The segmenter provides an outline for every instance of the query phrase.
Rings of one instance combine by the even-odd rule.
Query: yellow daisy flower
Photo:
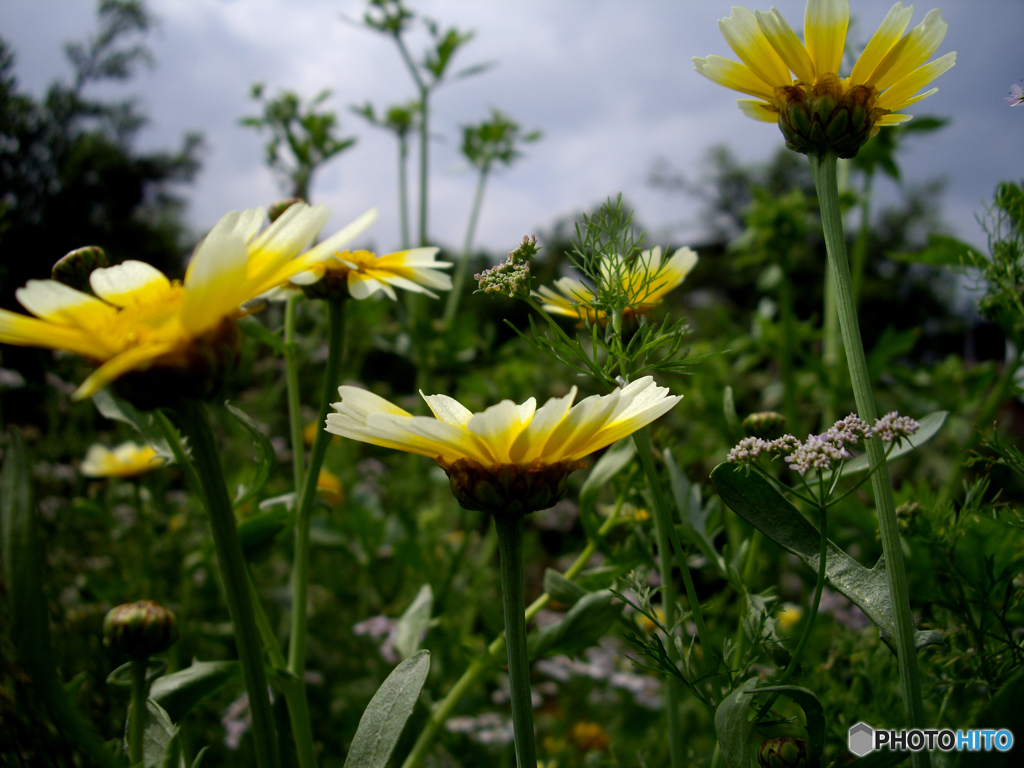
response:
[[[164,464],[164,459],[158,456],[153,448],[147,445],[141,446],[132,441],[128,441],[119,445],[111,450],[100,444],[91,445],[79,466],[79,473],[89,477],[132,477],[160,467]]]
[[[332,506],[338,506],[344,499],[344,489],[341,480],[336,475],[325,469],[321,469],[318,476],[317,490],[328,503]]]
[[[937,8],[930,11],[919,25],[903,36],[914,9],[896,2],[868,43],[848,77],[839,77],[849,19],[849,0],[808,0],[805,11],[803,43],[776,9],[764,13],[734,6],[730,16],[719,21],[719,28],[740,62],[713,55],[693,60],[697,71],[715,82],[754,97],[737,100],[742,112],[755,119],[779,124],[791,149],[806,153],[834,150],[842,157],[852,157],[863,142],[881,128],[910,120],[911,116],[897,112],[937,92],[937,87],[919,94],[922,88],[955,65],[955,51],[926,63],[942,41],[948,28]]]
[[[649,375],[605,396],[591,396],[574,405],[575,387],[564,397],[551,399],[538,409],[534,397],[519,405],[507,400],[475,414],[447,395],[422,396],[436,418],[415,416],[368,391],[353,386],[340,386],[341,402],[332,405],[337,412],[327,415],[326,431],[368,443],[431,457],[447,472],[453,492],[464,508],[491,512],[526,513],[550,507],[565,496],[567,475],[582,466],[581,459],[651,423],[683,399],[656,385]]]
[[[785,603],[776,616],[777,626],[785,635],[791,634],[798,624],[803,615],[803,609],[798,605],[791,603]]]
[[[333,296],[365,299],[380,291],[393,300],[397,299],[394,288],[400,288],[438,298],[431,289],[446,291],[452,289],[452,280],[448,275],[437,270],[452,268],[452,263],[434,261],[439,248],[426,247],[401,251],[382,256],[363,250],[338,252],[291,278],[290,283],[303,288],[309,296],[317,298]]]
[[[699,260],[697,254],[689,248],[678,249],[669,259],[663,260],[662,248],[656,247],[639,254],[631,264],[623,264],[622,256],[616,255],[603,259],[600,265],[602,287],[608,291],[617,287],[628,296],[624,316],[644,314],[661,302],[666,294],[680,285]],[[563,276],[553,284],[559,293],[543,285],[534,296],[542,300],[542,306],[548,313],[577,318],[592,323],[605,320],[605,312],[591,306],[597,297],[592,289],[580,280]]]
[[[95,269],[89,277],[94,296],[53,280],[31,280],[15,293],[19,301],[35,318],[0,309],[0,343],[68,350],[83,356],[101,366],[74,392],[73,399],[85,399],[126,373],[170,369],[185,374],[179,396],[205,392],[234,356],[238,330],[232,321],[243,313],[241,305],[330,257],[343,244],[363,231],[377,215],[371,211],[323,242],[303,253],[328,218],[326,207],[295,204],[260,234],[266,213],[260,208],[226,214],[195,250],[183,282],[173,281],[147,263],[130,260],[114,267]]]

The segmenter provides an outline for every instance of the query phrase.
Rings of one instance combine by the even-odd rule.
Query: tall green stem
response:
[[[494,515],[498,539],[503,606],[508,655],[513,725],[518,768],[533,768],[537,765],[530,681],[530,673],[527,649],[523,567],[523,515],[508,515],[499,513]]]
[[[214,542],[231,618],[251,714],[254,749],[258,768],[277,768],[279,761],[277,737],[267,691],[267,679],[263,664],[261,643],[247,581],[247,572],[237,534],[235,517],[222,474],[219,451],[201,403],[186,401],[176,409],[184,432],[190,439],[194,460],[195,475],[201,485],[199,492],[206,502]]]
[[[450,717],[456,706],[472,685],[492,666],[493,661],[506,650],[505,634],[503,633],[489,644],[486,654],[474,660],[460,678],[431,713],[412,750],[402,764],[402,768],[418,768],[425,758],[441,726]],[[570,581],[576,577],[597,550],[597,542],[591,540],[563,576]],[[552,597],[547,593],[542,593],[525,611],[524,618],[527,625],[550,601]],[[603,537],[617,522],[622,505],[621,499],[613,512],[597,531],[598,538]]]
[[[407,167],[408,149],[408,140],[404,132],[398,136],[399,145],[398,190],[402,249],[406,251],[410,246],[409,218],[408,205],[408,171]]]
[[[329,346],[317,429],[311,453],[309,465],[299,498],[296,519],[292,583],[291,628],[288,659],[288,670],[299,679],[303,687],[306,654],[308,573],[309,567],[309,533],[311,516],[320,471],[331,435],[323,428],[332,400],[336,398],[344,350],[344,301],[330,300],[328,304],[329,314]]]
[[[284,331],[287,397],[291,439],[294,489],[297,494],[302,487],[304,479],[304,451],[303,428],[301,417],[296,333],[295,329],[297,306],[301,296],[288,297],[285,307],[285,324]]]
[[[141,765],[143,761],[143,739],[145,730],[147,690],[146,673],[148,657],[143,656],[136,658],[132,658],[130,662],[131,690],[128,743],[129,749],[129,761],[131,766]]]
[[[875,497],[895,625],[897,654],[907,720],[910,728],[924,729],[926,722],[914,638],[914,631],[905,566],[897,525],[894,500],[881,438],[874,436],[867,442],[867,452],[873,469],[872,484]],[[837,157],[833,152],[821,156],[809,155],[818,194],[830,269],[835,290],[836,302],[855,400],[860,417],[872,424],[877,416],[855,306],[840,209],[836,172]],[[927,753],[922,751],[911,754],[914,767],[921,768],[930,764]]]
[[[792,279],[790,279],[789,254],[784,252],[781,259],[782,277],[779,286],[779,310],[782,329],[781,356],[780,364],[784,390],[783,395],[783,407],[788,431],[799,434],[796,387],[794,373],[794,343],[796,336],[794,327],[795,311]]]
[[[489,164],[480,169],[469,219],[461,257],[456,267],[452,289],[448,294],[444,315],[444,322],[446,326],[450,325],[456,314],[461,297],[476,229],[484,195],[486,183],[489,173]]]

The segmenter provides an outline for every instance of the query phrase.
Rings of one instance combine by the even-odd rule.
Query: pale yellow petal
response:
[[[116,315],[117,309],[90,295],[53,280],[29,280],[25,286],[16,290],[15,295],[24,308],[41,319],[87,329],[97,328],[111,321]]]
[[[378,213],[374,207],[334,234],[312,248],[299,258],[307,266],[322,261],[332,256],[350,241],[364,232],[376,220]]]
[[[577,394],[577,389],[574,385],[568,394],[560,398],[551,398],[534,413],[527,427],[521,432],[510,450],[510,461],[519,464],[529,464],[544,456],[545,447],[552,433],[567,415]]]
[[[799,81],[809,84],[813,83],[815,73],[813,64],[804,45],[780,13],[773,7],[768,14],[755,10],[755,17],[759,26],[769,42]]]
[[[851,86],[866,83],[883,58],[897,42],[909,23],[913,12],[913,6],[904,8],[902,3],[898,2],[890,10],[876,31],[853,67],[849,80]]]
[[[737,91],[768,100],[774,98],[774,88],[759,78],[745,65],[720,56],[710,55],[705,58],[693,57],[695,70],[714,82]]]
[[[240,231],[218,225],[197,247],[186,274],[184,294],[179,312],[183,327],[191,334],[198,334],[213,327],[223,319],[239,311],[240,304],[258,294],[248,294],[248,283],[246,279],[248,256],[243,235]]]
[[[737,104],[743,113],[749,117],[759,121],[774,123],[778,123],[779,111],[769,104],[762,101],[742,99],[738,99]]]
[[[95,334],[80,328],[46,321],[0,309],[0,342],[20,346],[27,346],[66,350],[96,360],[104,360],[116,352],[103,344]]]
[[[511,463],[509,453],[512,445],[526,426],[523,422],[519,408],[512,400],[505,400],[479,413],[473,414],[466,426],[467,431],[479,437],[489,450],[493,457],[493,461],[500,464]]]
[[[747,65],[751,72],[770,86],[775,87],[793,84],[789,68],[772,46],[761,30],[753,13],[745,8],[733,7],[729,17],[719,20],[718,25],[726,41],[743,63]]]
[[[365,299],[379,291],[384,292],[387,296],[393,300],[398,300],[394,290],[387,283],[377,279],[370,275],[354,271],[349,271],[347,278],[347,283],[350,295],[356,299]]]
[[[892,113],[894,114],[883,115],[875,123],[876,126],[890,126],[910,121],[913,117],[912,115],[897,113]]]
[[[381,397],[365,389],[348,385],[341,385],[338,390],[341,401],[331,404],[335,410],[347,418],[355,420],[365,424],[365,420],[371,413],[387,413],[398,416],[413,417],[411,414]]]
[[[948,26],[942,19],[939,9],[932,9],[924,18],[920,24],[915,27],[888,51],[865,82],[883,91],[921,66],[935,52],[945,36]]]
[[[828,73],[838,74],[843,55],[849,19],[849,0],[808,0],[805,10],[804,35],[806,48],[814,67],[816,77],[819,78]]]
[[[137,260],[128,260],[114,267],[94,269],[89,278],[91,287],[97,296],[112,304],[122,307],[132,304],[155,303],[166,295],[171,286],[170,282],[164,274],[150,265]]]
[[[459,428],[465,428],[473,414],[455,399],[441,394],[426,396],[421,389],[420,394],[430,409],[439,420]]]
[[[911,102],[911,98],[923,87],[950,69],[955,64],[956,52],[951,52],[915,70],[894,84],[880,95],[877,102],[879,108],[895,111],[907,106]]]
[[[89,376],[71,396],[71,400],[78,401],[88,398],[121,376],[131,371],[148,369],[154,360],[172,350],[175,346],[170,343],[150,343],[134,347],[111,358]]]
[[[297,256],[307,248],[323,227],[330,215],[326,206],[320,205],[311,207],[304,203],[296,203],[291,206],[252,242],[248,246],[249,259],[248,278],[255,281],[261,281]]]

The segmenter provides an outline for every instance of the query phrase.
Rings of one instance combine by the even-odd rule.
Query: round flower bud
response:
[[[742,427],[746,434],[767,439],[774,439],[782,436],[786,421],[784,416],[776,412],[769,411],[750,414],[742,421]]]
[[[572,472],[585,466],[585,462],[571,461],[526,466],[503,464],[489,468],[465,459],[460,459],[450,464],[438,461],[448,476],[451,490],[462,508],[494,514],[523,515],[552,507],[567,495],[567,478]]]
[[[89,278],[94,269],[109,267],[109,262],[104,250],[97,246],[87,246],[70,251],[56,262],[51,271],[52,279],[77,290],[92,294]]]
[[[779,737],[764,741],[757,752],[758,763],[761,768],[805,768],[809,765],[805,740],[789,737]]]
[[[778,124],[786,140],[787,147],[801,153],[819,155],[831,151],[843,158],[852,158],[870,136],[877,120],[889,111],[874,107],[879,93],[874,87],[865,85],[854,86],[845,92],[837,75],[822,75],[812,86],[802,85],[776,87],[776,102],[780,110]]]
[[[155,602],[146,600],[133,603],[120,605],[108,611],[103,624],[104,644],[115,648],[134,658],[145,657],[165,651],[177,641],[179,635],[176,618],[172,612]]]
[[[270,205],[267,211],[268,217],[271,223],[275,221],[289,208],[294,204],[304,202],[301,198],[293,197],[289,197],[278,201]]]

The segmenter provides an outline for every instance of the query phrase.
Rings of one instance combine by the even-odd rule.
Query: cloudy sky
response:
[[[487,0],[410,1],[421,14],[477,33],[454,62],[455,69],[486,61],[496,64],[487,74],[442,86],[434,101],[430,235],[433,242],[454,247],[462,242],[476,178],[458,153],[459,125],[484,119],[491,107],[501,108],[526,128],[545,133],[517,164],[496,174],[489,185],[478,232],[479,245],[507,251],[524,235],[622,191],[655,238],[683,243],[700,239],[699,206],[691,199],[649,187],[651,164],[662,158],[691,179],[698,179],[709,146],[725,143],[744,161],[766,160],[783,141],[775,127],[743,117],[733,103],[736,96],[693,72],[691,56],[732,55],[716,28],[716,19],[728,15],[730,3],[692,0]],[[413,87],[391,40],[343,19],[360,19],[365,3],[348,0],[150,0],[159,28],[148,38],[157,66],[110,93],[136,95],[151,121],[140,137],[141,149],[177,147],[185,131],[202,130],[207,146],[199,181],[187,190],[190,222],[201,232],[228,210],[264,204],[282,195],[278,181],[263,164],[263,138],[237,122],[257,110],[249,95],[250,84],[262,80],[271,94],[286,88],[309,97],[328,87],[345,135],[359,136],[356,147],[331,161],[314,180],[312,199],[330,205],[337,227],[373,205],[382,213],[370,235],[379,249],[394,249],[399,243],[395,141],[348,112],[348,106],[370,100],[379,107],[413,98]],[[902,161],[909,184],[940,176],[948,182],[943,209],[955,234],[979,244],[984,241],[973,217],[999,180],[1022,178],[1024,108],[1010,109],[1003,98],[1024,75],[1024,4],[1018,0],[946,0],[941,8],[950,30],[938,53],[958,51],[957,65],[937,82],[940,92],[907,111],[952,118],[952,126],[925,139],[916,139]],[[87,0],[6,0],[0,4],[0,34],[14,46],[19,83],[39,95],[53,79],[69,77],[61,45],[95,31],[95,4]],[[852,0],[855,39],[865,43],[892,3]],[[798,31],[802,26],[803,1],[777,0],[777,7]],[[419,31],[409,38],[413,53],[421,52],[426,41]],[[911,24],[917,24],[930,6],[918,6]]]

